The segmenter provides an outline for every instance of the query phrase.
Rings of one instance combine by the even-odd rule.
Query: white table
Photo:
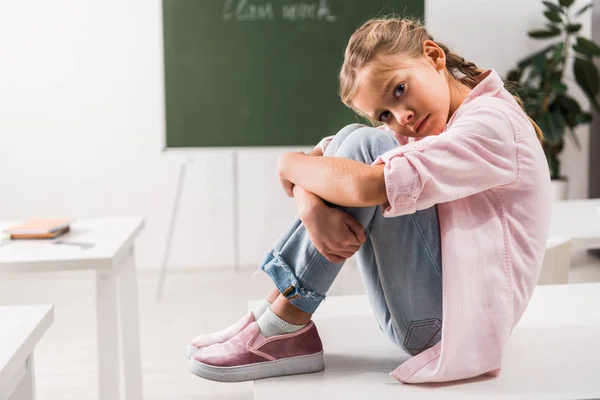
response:
[[[32,400],[36,398],[33,354],[34,348],[52,323],[54,316],[52,305],[29,305],[25,306],[0,306],[0,399],[21,400]]]
[[[127,400],[139,400],[143,399],[139,336],[139,320],[137,298],[137,282],[134,255],[134,243],[144,226],[144,219],[124,219],[104,219],[75,221],[72,225],[70,233],[57,239],[71,243],[91,243],[94,247],[88,248],[73,245],[55,244],[51,241],[13,241],[0,245],[0,272],[76,270],[95,270],[96,275],[97,346],[99,366],[99,399],[104,400],[116,400],[120,398],[120,363],[123,362],[125,391]],[[0,230],[15,223],[0,223]],[[119,338],[121,342],[122,355],[119,350]]]
[[[537,286],[528,308],[512,334],[503,354],[502,372],[498,378],[481,377],[461,382],[416,385],[402,384],[387,375],[409,356],[392,344],[378,328],[365,296],[329,297],[319,308],[313,317],[324,344],[325,368],[323,372],[258,380],[254,382],[254,400],[280,400],[283,393],[303,393],[312,400],[339,399],[487,399],[581,399],[600,398],[600,347],[597,342],[600,337],[600,283]]]
[[[553,204],[550,228],[550,237],[556,237],[560,236],[572,239],[572,248],[577,249],[585,249],[600,248],[600,199],[584,199],[582,200],[572,200],[558,201]]]

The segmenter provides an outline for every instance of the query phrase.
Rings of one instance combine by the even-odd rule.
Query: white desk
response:
[[[581,399],[600,398],[600,347],[597,342],[600,337],[600,283],[537,286],[529,306],[513,333],[504,351],[501,376],[494,378],[481,377],[465,381],[440,384],[425,384],[419,385],[401,384],[387,374],[408,357],[400,348],[392,344],[378,328],[365,296],[330,297],[321,305],[314,318],[324,345],[325,370],[319,373],[272,378],[254,381],[254,400],[280,400],[283,393],[295,394],[302,393],[312,400],[339,399],[487,399]]]
[[[553,204],[550,229],[550,237],[555,237],[560,236],[572,239],[572,248],[579,249],[585,249],[600,248],[600,199],[584,199],[582,200],[574,200],[558,201]]]
[[[122,358],[124,370],[125,392],[127,400],[139,400],[143,399],[139,336],[139,320],[137,300],[137,282],[134,255],[134,243],[144,226],[144,220],[138,219],[116,219],[82,220],[72,224],[70,233],[57,239],[72,243],[91,243],[94,247],[88,248],[72,245],[59,245],[49,241],[11,241],[0,245],[0,272],[76,270],[96,270],[97,346],[99,366],[99,400],[118,400],[120,396],[120,364]],[[0,230],[15,223],[0,223]],[[122,355],[119,350],[119,338],[121,341]]]
[[[54,320],[53,306],[49,305],[29,305],[27,306],[0,306],[0,400],[33,400],[36,396],[35,385],[33,352],[36,345]]]

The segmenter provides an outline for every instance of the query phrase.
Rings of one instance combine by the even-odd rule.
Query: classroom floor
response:
[[[270,282],[264,273],[253,276],[254,268],[244,268],[238,273],[221,268],[170,272],[167,276],[163,300],[157,301],[155,297],[158,275],[156,271],[139,271],[140,327],[145,400],[198,400],[202,399],[229,400],[253,400],[253,383],[224,384],[203,380],[188,372],[184,349],[188,340],[197,333],[220,329],[238,319],[247,309],[247,300],[261,298],[270,289]],[[0,305],[17,304],[50,303],[55,304],[55,322],[36,348],[37,399],[42,400],[97,400],[98,386],[97,382],[94,279],[92,273],[52,273],[41,274],[0,275]],[[600,260],[582,251],[574,254],[570,275],[570,282],[600,282]],[[356,267],[350,263],[342,271],[330,293],[334,295],[361,294],[363,290]]]

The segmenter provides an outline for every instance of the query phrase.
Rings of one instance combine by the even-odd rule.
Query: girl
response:
[[[549,173],[541,144],[542,131],[524,112],[520,100],[509,94],[495,70],[481,70],[432,38],[420,23],[405,19],[370,19],[350,37],[340,75],[341,99],[348,106],[384,129],[355,124],[345,127],[333,137],[324,139],[312,154],[288,153],[279,160],[278,169],[284,190],[297,201],[299,216],[259,267],[271,277],[276,286],[261,306],[224,331],[195,338],[187,348],[192,372],[204,378],[222,381],[251,380],[279,375],[314,372],[324,369],[321,340],[311,318],[347,258],[355,253],[368,297],[380,329],[395,343],[413,356],[391,373],[399,381],[409,383],[458,380],[484,374],[496,376],[500,371],[502,350],[529,302],[540,271],[549,225]]]

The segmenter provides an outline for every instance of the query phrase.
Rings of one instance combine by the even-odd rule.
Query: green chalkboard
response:
[[[166,146],[170,148],[187,147],[295,146],[316,144],[321,137],[335,133],[342,127],[357,120],[353,112],[345,107],[339,99],[337,76],[343,60],[343,53],[351,33],[370,17],[392,14],[423,17],[424,0],[271,0],[163,0],[166,121]]]

